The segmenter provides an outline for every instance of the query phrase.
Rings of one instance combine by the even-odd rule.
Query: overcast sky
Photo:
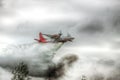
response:
[[[101,59],[104,58],[116,59],[119,54],[120,34],[120,1],[118,0],[0,0],[0,48],[4,47],[9,44],[21,44],[35,42],[33,38],[37,38],[39,32],[48,33],[52,34],[57,33],[61,30],[62,31],[64,36],[66,36],[69,32],[74,38],[75,36],[75,40],[71,43],[66,43],[65,45],[60,51],[58,55],[61,53],[74,53],[79,54],[79,56],[85,57],[87,58],[88,56],[92,58],[83,60],[84,64],[83,66],[89,65],[90,66],[93,64],[86,64],[90,62],[89,61],[93,62],[97,59],[100,60],[100,63],[104,65],[104,60],[101,62]],[[82,70],[86,72],[88,71],[84,70]],[[118,54],[113,54],[113,53],[117,53]],[[104,72],[103,68],[99,68],[102,69]],[[96,57],[93,56],[97,56],[97,58]]]
[[[119,36],[119,22],[120,18],[119,13],[120,12],[119,8],[119,4],[120,4],[118,0],[81,0],[83,1],[75,0],[68,0],[70,1],[64,0],[33,0],[35,1],[31,0],[1,0],[0,3],[0,31],[2,40],[0,40],[0,42],[5,42],[12,43],[19,42],[19,40],[22,40],[24,42],[30,40],[28,41],[32,41],[33,38],[37,36],[39,32],[48,33],[58,33],[60,30],[64,32],[62,33],[69,33],[74,36],[75,36],[77,41],[79,42],[84,41],[85,38],[90,38],[95,39],[92,37],[98,37],[100,38],[101,36],[105,38],[108,37],[114,37]],[[115,36],[112,35],[116,34],[115,35]],[[79,40],[79,41],[77,40],[78,38]],[[82,40],[81,38],[82,36]]]

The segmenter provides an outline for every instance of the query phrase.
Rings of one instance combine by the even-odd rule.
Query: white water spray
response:
[[[56,51],[60,49],[60,47],[64,44],[62,43],[44,43],[46,44],[42,43],[29,43],[31,44],[26,44],[15,46],[10,46],[4,49],[1,49],[0,52],[0,66],[4,68],[6,68],[10,70],[12,68],[20,62],[24,62],[28,64],[28,67],[30,71],[30,75],[35,76],[44,76],[45,72],[45,70],[47,70],[49,66],[50,66],[54,65],[52,63],[52,59],[55,54]]]

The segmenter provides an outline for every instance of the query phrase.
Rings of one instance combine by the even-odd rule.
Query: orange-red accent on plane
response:
[[[43,43],[47,43],[46,39],[44,38],[41,32],[39,34],[39,39],[33,39],[39,42],[40,44],[40,42]]]

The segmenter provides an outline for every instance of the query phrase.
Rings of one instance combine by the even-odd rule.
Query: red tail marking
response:
[[[39,36],[40,42],[46,43],[47,42],[45,38],[43,36],[41,32],[40,31]]]

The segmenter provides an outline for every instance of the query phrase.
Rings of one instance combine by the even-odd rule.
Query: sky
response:
[[[74,54],[79,55],[80,59],[67,74],[72,75],[70,74],[73,70],[75,73],[71,79],[78,80],[79,76],[83,74],[87,75],[88,76],[93,76],[89,78],[91,78],[94,80],[95,74],[99,74],[98,75],[96,75],[101,77],[101,75],[109,78],[110,75],[116,76],[117,75],[115,74],[120,75],[117,71],[119,71],[120,69],[119,64],[120,50],[119,52],[120,45],[119,47],[120,41],[120,11],[119,6],[120,8],[120,1],[118,0],[0,0],[0,48],[8,48],[7,46],[11,45],[28,44],[34,42],[34,38],[37,38],[39,32],[52,34],[57,33],[62,30],[64,36],[66,36],[68,33],[72,35],[71,36],[75,37],[75,40],[71,43],[66,43],[57,53],[55,58],[56,60],[60,58],[66,54]],[[65,77],[65,80],[71,80],[67,77]],[[114,75],[110,72],[114,70]],[[93,75],[89,73],[93,71]],[[80,71],[76,72],[78,68],[79,70]]]

